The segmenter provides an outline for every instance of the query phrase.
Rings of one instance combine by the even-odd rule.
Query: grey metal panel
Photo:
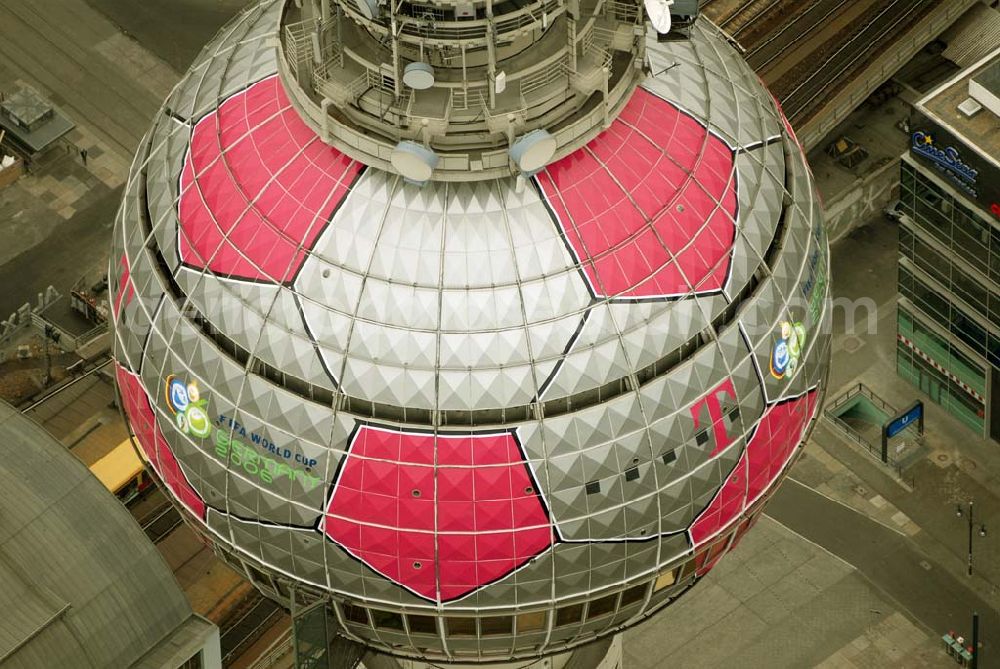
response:
[[[12,619],[0,632],[0,658],[22,644],[3,666],[62,666],[89,667],[128,666],[182,624],[192,611],[161,555],[148,540],[123,506],[60,444],[29,419],[0,402],[0,438],[19,456],[9,459],[0,471],[4,521],[0,526],[0,604]],[[41,633],[28,641],[26,637],[42,627]],[[86,649],[76,642],[86,638]]]

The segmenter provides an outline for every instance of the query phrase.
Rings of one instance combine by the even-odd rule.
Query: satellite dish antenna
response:
[[[670,9],[673,4],[674,0],[644,0],[645,9],[652,25],[658,34],[665,34],[669,32],[671,28],[671,16]]]
[[[377,7],[378,5],[377,0],[354,0],[359,12],[367,19],[372,20],[377,14]]]
[[[403,83],[413,89],[422,90],[430,88],[435,83],[435,76],[433,67],[426,63],[417,61],[407,64],[404,69],[403,78]]]
[[[557,141],[550,133],[543,129],[536,129],[519,138],[509,149],[509,155],[521,172],[530,175],[540,170],[551,160],[557,148]]]
[[[438,162],[438,156],[430,149],[418,143],[404,140],[398,143],[391,154],[390,161],[394,169],[407,180],[422,184],[430,178]]]

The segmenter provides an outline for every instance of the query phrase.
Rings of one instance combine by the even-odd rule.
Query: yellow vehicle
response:
[[[101,481],[104,486],[126,504],[136,497],[151,485],[152,481],[146,473],[142,462],[137,455],[130,439],[126,439],[113,449],[90,466],[90,471]]]

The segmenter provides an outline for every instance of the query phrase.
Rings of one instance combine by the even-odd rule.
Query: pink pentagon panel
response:
[[[130,267],[127,257],[124,253],[120,260],[120,272],[118,282],[118,290],[114,300],[114,308],[115,314],[120,314],[122,306],[127,306],[131,301],[134,295],[134,287],[130,279]]]
[[[691,526],[690,531],[692,541],[696,546],[715,536],[744,510],[746,499],[746,484],[748,477],[748,470],[747,459],[744,453],[728,476],[709,506],[704,509]]]
[[[179,253],[183,263],[229,277],[284,283],[292,280],[324,226],[346,195],[363,166],[322,141],[293,108],[277,76],[271,76],[230,97],[196,124],[181,173],[179,211]]]
[[[433,434],[402,431],[365,425],[358,428],[350,442],[348,454],[337,475],[321,528],[327,536],[374,570],[426,599],[452,601],[504,576],[531,560],[554,543],[549,517],[533,481],[519,444],[511,431],[475,434]]]
[[[603,297],[638,298],[672,297],[720,291],[727,280],[736,227],[737,199],[733,149],[702,124],[667,101],[639,87],[611,126],[586,146],[552,164],[536,177],[540,190],[555,215],[556,222],[583,269],[594,294]]]
[[[204,521],[206,505],[189,483],[174,455],[165,440],[155,419],[153,408],[138,376],[126,370],[116,363],[116,376],[124,410],[136,439],[145,454],[145,459],[176,498],[192,513]]]
[[[696,546],[715,536],[735,521],[741,513],[771,487],[790,460],[816,408],[817,390],[812,390],[799,397],[775,403],[767,409],[736,466],[727,478],[719,492],[713,500],[692,523],[690,530],[692,541]]]
[[[795,399],[779,402],[770,408],[754,434],[746,453],[750,474],[747,484],[747,496],[748,504],[755,502],[773,483],[789,461],[816,409],[817,391],[813,390]]]
[[[731,542],[729,548],[731,550],[736,548],[747,533],[756,523],[761,516],[760,511],[748,517],[742,521],[735,531]]]

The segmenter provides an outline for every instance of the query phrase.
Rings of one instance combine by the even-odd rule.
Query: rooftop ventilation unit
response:
[[[983,106],[974,99],[970,97],[965,99],[963,102],[958,105],[958,110],[965,116],[970,118],[983,109]]]

